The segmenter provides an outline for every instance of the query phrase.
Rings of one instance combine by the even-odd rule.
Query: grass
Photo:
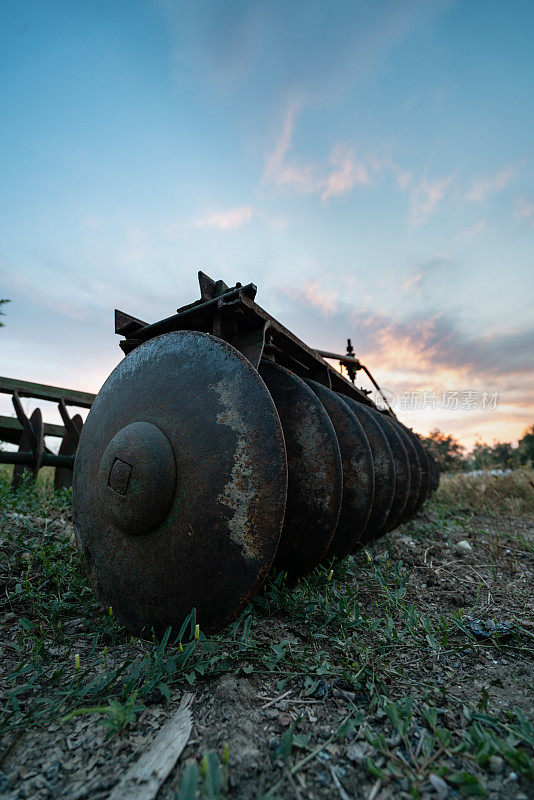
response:
[[[437,496],[437,500],[452,510],[465,508],[472,509],[484,508],[490,512],[497,513],[507,512],[514,514],[534,512],[534,475],[532,469],[523,468],[501,475],[495,475],[488,471],[474,476],[464,472],[448,473],[442,476]]]
[[[206,637],[193,609],[178,633],[148,642],[130,637],[109,609],[100,608],[88,586],[72,537],[70,492],[54,493],[46,481],[25,485],[14,495],[9,489],[9,470],[0,473],[0,618],[4,615],[3,660],[0,682],[0,766],[21,735],[55,722],[67,727],[78,719],[97,719],[110,739],[134,730],[143,711],[154,703],[166,704],[182,687],[195,686],[199,691],[224,674],[263,681],[281,695],[291,690],[303,701],[327,699],[333,691],[344,698],[346,712],[335,721],[332,734],[323,741],[296,715],[272,754],[272,769],[260,794],[273,799],[321,761],[329,747],[348,746],[358,734],[364,754],[361,767],[370,779],[385,787],[403,787],[416,799],[441,781],[464,796],[486,796],[486,784],[500,762],[523,780],[534,780],[534,728],[520,702],[507,708],[492,707],[490,683],[479,689],[453,677],[456,661],[469,670],[499,658],[530,659],[534,651],[534,637],[524,611],[532,575],[532,540],[513,523],[513,515],[533,510],[532,472],[494,478],[446,477],[424,514],[394,537],[337,565],[320,569],[289,591],[282,574],[271,574],[265,588],[234,623],[218,635]],[[175,794],[182,800],[226,796],[232,754],[208,751],[200,762],[186,764]],[[470,586],[465,607],[451,601],[441,605],[434,601],[447,574]],[[507,624],[490,626],[482,638],[474,624],[503,614],[509,605]],[[456,541],[469,541],[479,559],[449,554]],[[500,598],[504,575],[513,588]]]

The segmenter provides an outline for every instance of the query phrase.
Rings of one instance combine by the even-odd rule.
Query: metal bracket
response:
[[[37,436],[35,431],[22,406],[19,394],[17,390],[15,390],[12,396],[12,400],[17,418],[28,438],[33,451],[35,452],[37,448]]]
[[[72,419],[68,413],[65,402],[63,398],[61,398],[58,404],[58,409],[63,421],[66,431],[77,438],[78,441],[81,429],[79,429]]]
[[[245,356],[255,369],[257,370],[262,357],[265,345],[266,333],[269,327],[269,321],[266,321],[262,327],[240,336],[229,342]]]

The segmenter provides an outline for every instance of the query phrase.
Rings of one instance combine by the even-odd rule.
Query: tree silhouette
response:
[[[428,437],[424,438],[424,442],[434,457],[441,471],[449,471],[455,469],[461,469],[464,465],[464,458],[463,454],[464,448],[455,437],[445,434],[438,429],[434,429],[429,433]]]
[[[525,431],[522,438],[518,441],[518,447],[524,457],[525,461],[529,461],[534,465],[534,424],[528,427]]]
[[[0,316],[3,316],[5,312],[2,309],[2,305],[6,304],[6,303],[10,302],[8,299],[4,298],[0,298]],[[0,327],[4,327],[4,324],[0,318]]]

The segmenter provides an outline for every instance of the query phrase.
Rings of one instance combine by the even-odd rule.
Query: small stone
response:
[[[324,786],[330,787],[332,782],[331,775],[322,769],[317,772],[317,782]]]
[[[516,773],[512,771],[512,772],[509,773],[508,778],[509,781],[517,781],[517,777],[518,777]]]
[[[498,756],[494,755],[489,758],[489,767],[491,771],[495,774],[499,774],[503,770],[504,763],[503,759]]]
[[[468,552],[472,551],[472,547],[470,543],[466,540],[461,540],[456,544],[457,549],[463,552]]]
[[[285,726],[291,725],[293,721],[293,717],[289,713],[285,712],[279,712],[278,715],[278,721],[280,725]]]
[[[373,750],[372,746],[366,742],[355,743],[348,746],[346,753],[348,759],[355,763],[362,763],[366,758],[370,756]]]
[[[440,800],[444,800],[448,797],[449,793],[449,788],[445,780],[434,774],[429,775],[429,779]]]
[[[12,612],[9,612],[4,615],[4,622],[7,623],[13,622],[17,619],[16,615]]]

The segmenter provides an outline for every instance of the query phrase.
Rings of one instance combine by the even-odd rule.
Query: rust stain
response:
[[[217,415],[217,424],[227,425],[237,436],[234,463],[229,481],[217,498],[217,501],[232,509],[233,515],[228,524],[231,539],[241,547],[247,560],[261,557],[261,543],[256,541],[250,523],[250,508],[256,494],[257,488],[254,483],[254,471],[249,455],[248,438],[250,432],[239,407],[240,392],[237,390],[235,378],[224,378],[212,387],[218,394],[223,410]]]

